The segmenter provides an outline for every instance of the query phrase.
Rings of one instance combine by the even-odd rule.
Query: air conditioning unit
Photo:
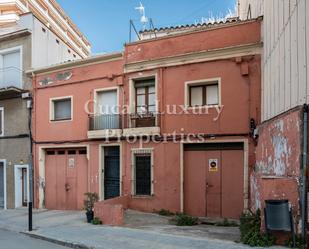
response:
[[[24,99],[31,98],[31,96],[30,92],[24,92],[26,93],[22,93],[21,97]]]

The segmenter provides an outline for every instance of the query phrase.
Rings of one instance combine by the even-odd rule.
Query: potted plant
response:
[[[91,223],[94,217],[94,213],[93,208],[94,210],[94,205],[99,199],[99,197],[97,193],[94,193],[89,192],[85,193],[84,207],[86,211],[87,222],[90,223]]]

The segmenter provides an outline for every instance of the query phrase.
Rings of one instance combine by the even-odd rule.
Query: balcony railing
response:
[[[22,88],[22,72],[19,68],[13,67],[7,67],[5,68],[0,68],[0,88],[14,87],[18,88]]]
[[[122,118],[120,114],[103,114],[99,115],[91,115],[89,118],[89,129],[90,131],[97,130],[116,129],[122,129]]]
[[[129,119],[129,127],[127,128],[133,128],[148,127],[152,127],[157,126],[158,120],[159,115],[155,113],[133,113],[135,114],[130,114],[128,115]]]

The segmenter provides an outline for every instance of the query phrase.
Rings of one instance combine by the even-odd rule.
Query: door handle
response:
[[[208,183],[206,183],[206,188],[209,188],[214,186]]]
[[[69,184],[67,183],[66,182],[65,187],[66,192],[68,192],[71,188]]]

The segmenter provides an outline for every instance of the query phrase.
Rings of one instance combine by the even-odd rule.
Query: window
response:
[[[207,84],[189,85],[189,105],[192,107],[196,106],[215,105],[219,104],[219,100],[218,83],[211,83]]]
[[[146,148],[145,152],[144,150],[138,151],[134,151],[132,155],[134,162],[133,175],[134,177],[133,194],[137,196],[148,196],[152,195],[153,191],[152,170],[152,152]]]
[[[71,98],[64,98],[62,99],[56,99],[52,100],[52,113],[51,120],[54,121],[72,120],[71,110],[72,106],[71,105]]]
[[[135,81],[135,86],[136,106],[136,113],[154,113],[156,110],[156,100],[155,83],[155,79],[153,78],[154,79],[141,80]]]
[[[20,49],[16,49],[12,50],[10,48],[10,51],[6,51],[0,52],[0,88],[9,87],[13,87],[22,88],[22,80],[21,59],[21,54]]]
[[[2,107],[0,107],[0,136],[3,136],[4,134],[4,108]]]

